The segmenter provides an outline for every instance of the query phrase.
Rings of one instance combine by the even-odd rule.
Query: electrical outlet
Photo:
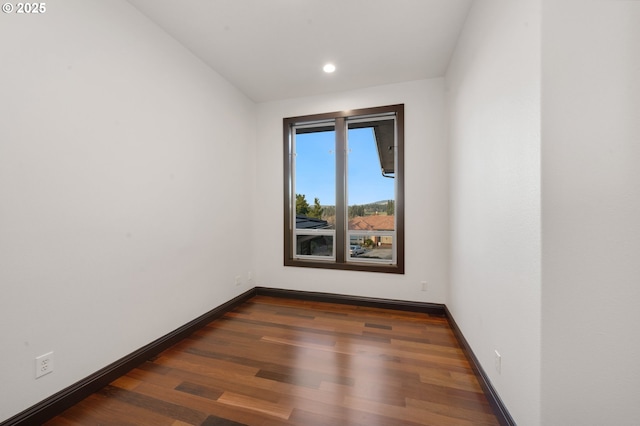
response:
[[[240,277],[239,275],[235,277],[235,284],[236,286],[240,286],[241,284],[241,275]]]
[[[501,374],[501,357],[500,353],[496,350],[494,350],[495,354],[494,363],[495,361],[495,368],[498,374]]]
[[[54,365],[53,360],[53,352],[50,352],[35,358],[35,377],[36,379],[49,373],[53,372]]]
[[[422,281],[420,282],[421,284],[421,291],[427,291],[427,281]]]

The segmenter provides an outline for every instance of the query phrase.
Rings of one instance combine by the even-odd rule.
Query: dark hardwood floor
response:
[[[250,425],[326,425],[389,426],[438,425],[498,425],[497,420],[445,318],[425,314],[260,296],[256,296],[158,356],[135,369],[48,422],[47,426],[66,425],[192,425],[215,426]]]

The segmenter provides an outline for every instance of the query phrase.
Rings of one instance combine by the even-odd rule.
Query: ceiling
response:
[[[472,0],[145,0],[127,0],[134,6],[255,102],[263,102],[443,76]],[[322,66],[328,62],[334,63],[338,69],[332,74],[323,73]]]

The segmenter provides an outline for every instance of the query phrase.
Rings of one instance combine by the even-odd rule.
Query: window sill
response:
[[[398,264],[394,265],[386,264],[379,264],[368,262],[357,262],[339,263],[323,261],[304,260],[296,259],[285,259],[284,266],[303,267],[322,269],[342,270],[363,271],[383,273],[404,274],[404,265]]]

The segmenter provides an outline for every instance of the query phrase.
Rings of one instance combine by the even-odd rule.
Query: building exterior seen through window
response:
[[[388,106],[291,118],[284,118],[284,188],[285,210],[284,265],[404,273],[403,160],[404,126],[404,105]]]

